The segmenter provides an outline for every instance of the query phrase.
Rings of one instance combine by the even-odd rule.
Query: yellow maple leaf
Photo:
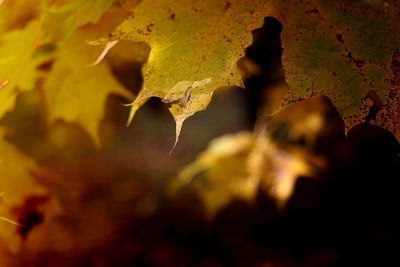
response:
[[[214,216],[220,209],[226,205],[234,198],[240,198],[246,200],[250,200],[254,197],[259,181],[250,177],[247,165],[247,159],[253,148],[254,140],[253,135],[249,132],[242,132],[223,136],[212,141],[206,150],[202,152],[194,162],[186,166],[180,173],[177,179],[172,181],[171,188],[171,192],[174,193],[181,188],[187,185],[191,186],[197,191],[204,202],[207,213],[209,217]]]
[[[14,106],[15,98],[18,92],[32,90],[34,87],[39,74],[37,70],[38,66],[50,58],[51,54],[49,50],[43,49],[40,48],[43,38],[38,21],[33,21],[24,28],[12,30],[3,34],[0,38],[0,81],[1,85],[0,98],[0,117]]]
[[[98,146],[100,143],[98,132],[98,128],[100,121],[104,115],[104,107],[109,94],[117,94],[129,98],[133,97],[114,77],[111,72],[109,65],[105,62],[95,66],[91,66],[98,54],[98,52],[93,47],[85,43],[79,32],[77,32],[68,40],[61,44],[58,49],[57,59],[43,86],[45,94],[46,101],[48,108],[50,121],[61,119],[70,122],[76,122],[83,126],[92,137]]]
[[[40,10],[34,4],[39,5],[39,0],[28,3],[22,2],[28,10],[32,6],[32,12],[23,12],[17,8],[23,8],[17,1],[7,1],[0,9],[0,15],[5,14],[0,19],[0,30],[5,30],[0,39],[0,117],[14,106],[15,98],[19,92],[28,91],[44,83],[43,91],[50,109],[50,120],[59,118],[67,121],[80,123],[92,136],[96,144],[100,143],[97,132],[98,125],[104,113],[104,105],[108,94],[115,93],[128,97],[132,96],[115,80],[106,62],[93,68],[91,65],[98,53],[97,49],[89,46],[85,42],[86,38],[95,36],[99,37],[111,30],[130,14],[121,7],[109,10],[113,2],[112,0],[74,1],[41,1],[42,5]],[[87,26],[88,23],[96,23],[104,13],[106,11],[105,21]],[[43,71],[40,67],[41,65],[47,66]],[[15,12],[15,17],[8,15]],[[53,62],[54,70],[49,64]],[[109,18],[116,15],[116,19]]]
[[[220,87],[232,85],[241,85],[241,77],[236,67],[236,61],[244,55],[245,49],[252,41],[251,30],[262,26],[264,16],[262,15],[268,8],[264,1],[192,1],[186,0],[174,1],[158,0],[156,1],[142,1],[133,11],[133,16],[125,21],[107,37],[96,43],[105,43],[115,40],[130,40],[136,42],[144,42],[150,45],[151,50],[145,72],[143,88],[133,103],[129,120],[132,119],[137,109],[151,97],[157,97],[168,103],[172,103],[170,110],[176,122],[176,141],[179,135],[183,121],[198,111],[205,109],[210,101],[214,91]]]
[[[73,33],[79,27],[89,23],[97,23],[104,12],[110,8],[114,2],[114,0],[74,0],[70,1],[60,0],[55,1],[51,0],[42,0],[42,7],[43,11],[42,16],[42,24],[44,29],[48,36],[60,40],[68,39]]]
[[[362,101],[371,90],[376,91],[384,107],[377,117],[377,123],[396,132],[399,127],[398,104],[388,96],[398,93],[398,82],[395,76],[399,43],[399,33],[398,5],[393,1],[360,1],[344,3],[340,1],[279,1],[275,0],[245,1],[192,1],[186,0],[170,1],[166,0],[148,1],[144,0],[133,9],[133,16],[124,22],[109,35],[97,43],[105,43],[121,39],[148,43],[151,48],[148,63],[145,69],[143,89],[132,104],[130,121],[138,108],[151,97],[157,97],[168,103],[172,103],[170,110],[176,121],[176,132],[177,138],[184,120],[198,111],[205,109],[211,99],[213,92],[220,87],[234,85],[241,85],[241,79],[236,69],[236,61],[244,55],[245,49],[251,42],[251,30],[261,27],[263,18],[270,15],[276,18],[283,24],[282,38],[283,58],[286,80],[290,89],[284,101],[285,106],[301,99],[322,93],[330,97],[344,119],[348,129],[357,122],[364,120],[369,108]]]

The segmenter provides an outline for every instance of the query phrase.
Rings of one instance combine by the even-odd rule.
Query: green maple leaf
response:
[[[376,123],[391,130],[400,138],[400,124],[399,83],[395,73],[396,60],[395,56],[400,46],[400,19],[398,15],[400,8],[397,1],[359,1],[318,0],[310,2],[300,1],[294,1],[287,6],[287,10],[281,19],[283,23],[282,43],[284,48],[283,63],[286,74],[286,80],[291,89],[285,103],[290,103],[299,99],[322,93],[330,98],[342,116],[348,129],[357,123],[364,120],[369,111],[369,106],[365,100],[371,91],[378,96],[380,101],[383,106],[377,116]]]
[[[110,41],[123,39],[138,42],[144,42],[150,45],[151,50],[145,72],[143,89],[132,104],[130,120],[138,108],[142,105],[151,97],[158,97],[167,103],[173,103],[170,110],[176,122],[176,137],[178,138],[183,121],[198,111],[205,109],[211,100],[213,92],[220,87],[232,85],[241,85],[241,77],[236,67],[236,61],[244,55],[245,48],[250,45],[252,40],[250,30],[262,26],[265,9],[261,1],[172,1],[159,0],[155,1],[142,1],[134,10],[134,15],[119,26],[109,37]]]
[[[400,114],[398,103],[390,99],[389,94],[399,95],[398,85],[393,87],[392,57],[399,46],[399,19],[397,15],[399,8],[395,1],[283,1],[269,0],[259,1],[175,1],[160,0],[156,1],[143,1],[134,9],[132,17],[123,23],[107,37],[99,41],[103,43],[122,39],[148,43],[151,48],[149,60],[144,72],[145,79],[143,89],[132,104],[131,119],[139,107],[151,97],[158,97],[167,103],[173,103],[170,110],[176,121],[178,138],[183,121],[196,112],[205,109],[211,99],[213,92],[220,87],[234,85],[241,85],[241,78],[236,69],[236,61],[244,55],[245,48],[251,44],[251,31],[261,26],[263,17],[274,16],[282,22],[283,65],[290,90],[284,101],[285,105],[306,97],[322,93],[329,96],[345,120],[347,128],[364,119],[369,108],[363,100],[371,90],[377,94],[386,109],[377,117],[377,122],[383,124],[388,115],[393,114],[390,122],[385,125],[395,131],[399,126]]]

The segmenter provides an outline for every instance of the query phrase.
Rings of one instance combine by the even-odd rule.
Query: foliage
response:
[[[81,26],[91,23],[96,23],[105,12],[113,5],[112,1],[10,1],[3,2],[0,8],[0,29],[1,33],[0,42],[0,116],[4,116],[7,112],[13,109],[18,95],[24,92],[39,90],[43,93],[50,123],[60,119],[80,123],[91,134],[96,144],[100,145],[98,134],[99,123],[103,116],[107,96],[112,93],[131,98],[132,94],[113,77],[110,67],[105,63],[95,66],[91,66],[100,51],[88,45],[85,41],[87,37],[96,38],[109,31],[121,21],[111,19],[104,23],[98,23],[95,31],[89,27],[82,30]],[[1,194],[0,213],[1,221],[0,234],[8,249],[17,253],[23,242],[24,236],[29,230],[30,210],[24,211],[27,205],[40,214],[45,213],[47,217],[52,213],[47,209],[49,194],[48,190],[33,178],[32,173],[39,170],[33,159],[21,154],[13,145],[4,140],[5,133],[2,128],[0,147],[1,152],[0,165],[0,190]],[[117,7],[109,11],[116,15],[115,9],[122,9]],[[126,10],[118,14],[127,14]]]
[[[244,55],[244,49],[251,44],[250,30],[260,27],[264,16],[276,16],[283,23],[282,44],[284,50],[283,62],[286,73],[286,80],[290,88],[284,103],[288,104],[302,98],[322,93],[330,97],[343,117],[348,128],[365,119],[369,106],[362,102],[371,90],[377,93],[382,104],[386,107],[377,118],[381,124],[393,130],[399,129],[398,106],[390,101],[390,95],[398,95],[398,84],[395,83],[391,67],[394,54],[399,46],[399,8],[395,1],[362,2],[322,1],[307,2],[303,1],[219,1],[211,4],[207,1],[169,1],[161,0],[156,2],[152,1],[143,1],[134,11],[134,16],[126,20],[107,37],[108,41],[121,40],[129,40],[148,43],[152,49],[145,70],[145,78],[143,89],[132,104],[131,117],[148,98],[155,96],[167,103],[179,102],[172,105],[170,110],[176,121],[178,138],[183,121],[196,112],[204,109],[211,100],[212,93],[221,86],[241,85],[240,76],[235,67],[236,61]]]
[[[400,49],[400,7],[396,0],[380,1],[341,1],[337,0],[293,1],[267,0],[248,1],[132,0],[6,0],[0,2],[0,259],[22,265],[33,262],[40,266],[40,255],[73,254],[75,258],[90,252],[97,243],[118,242],[122,237],[113,238],[127,219],[139,230],[137,224],[157,221],[157,209],[163,211],[153,184],[142,177],[133,179],[124,173],[130,164],[123,160],[141,156],[119,151],[119,157],[103,157],[104,139],[99,133],[106,113],[107,99],[112,95],[118,95],[121,103],[131,101],[129,123],[138,109],[154,96],[167,103],[176,123],[176,145],[184,121],[197,112],[207,108],[217,88],[243,85],[241,73],[236,64],[252,41],[251,31],[261,27],[265,17],[272,16],[282,23],[283,64],[288,90],[282,100],[281,109],[261,125],[261,134],[244,132],[215,139],[195,161],[183,168],[170,187],[172,199],[192,189],[204,203],[204,216],[213,219],[233,201],[240,199],[251,205],[261,193],[267,196],[279,214],[290,201],[299,176],[312,176],[327,171],[328,160],[337,157],[330,154],[337,144],[343,145],[344,131],[363,121],[372,122],[391,131],[400,139]],[[143,81],[140,92],[135,96],[132,89],[115,76],[115,68],[133,62],[142,69]],[[330,125],[334,125],[333,133],[324,144],[322,152],[315,150]],[[396,141],[390,140],[389,146],[395,147],[392,158],[398,154]],[[128,253],[141,250],[126,243]],[[162,247],[154,254],[168,254]],[[308,98],[294,107],[289,105]],[[67,267],[77,263],[65,261]],[[313,97],[322,94],[330,98]],[[134,241],[143,241],[140,235]],[[108,202],[107,208],[100,205]]]

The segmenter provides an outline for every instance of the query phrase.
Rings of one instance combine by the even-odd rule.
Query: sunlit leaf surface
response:
[[[150,45],[151,50],[146,68],[143,89],[132,104],[131,119],[139,107],[145,103],[150,97],[158,97],[167,103],[173,103],[170,110],[175,119],[177,127],[176,132],[178,138],[183,121],[198,111],[205,109],[210,101],[214,91],[220,87],[241,84],[241,78],[236,67],[236,61],[244,55],[245,48],[251,44],[251,30],[262,26],[263,14],[268,7],[264,1],[213,1],[143,1],[134,9],[134,15],[123,23],[109,36],[109,40],[116,40],[120,39],[138,42],[145,42]]]
[[[398,243],[396,209],[398,205],[397,180],[399,146],[390,132],[368,123],[380,124],[400,137],[400,35],[399,5],[396,0],[316,0],[312,1],[250,0],[195,1],[185,0],[0,0],[0,266],[129,266],[133,265],[168,266],[326,266],[337,258],[341,264],[356,246],[361,246],[363,258],[371,255],[363,246],[385,255],[378,260],[386,261],[386,249],[394,250]],[[265,107],[269,116],[260,120],[253,134],[247,131],[252,125],[233,126],[248,109],[243,91],[225,102],[192,125],[192,130],[184,133],[191,141],[176,150],[180,154],[168,157],[167,142],[162,138],[169,133],[168,111],[151,101],[136,118],[141,128],[125,128],[124,121],[131,121],[137,110],[153,96],[167,103],[176,123],[176,142],[185,119],[206,108],[218,88],[244,84],[236,65],[252,42],[252,37],[268,15],[282,23],[282,60],[286,84],[279,61],[280,81],[265,91],[279,91],[274,98],[274,108]],[[242,63],[248,72],[244,79],[264,74],[263,66],[246,58]],[[352,128],[346,138],[345,131],[360,121],[367,121]],[[205,143],[219,135],[206,149]],[[130,100],[130,117],[125,106]],[[246,93],[254,93],[251,85]],[[330,255],[321,258],[321,251]]]
[[[211,4],[207,1],[161,1],[143,1],[134,10],[134,15],[123,23],[107,38],[112,41],[121,39],[148,43],[152,49],[146,69],[143,90],[132,104],[131,117],[142,104],[150,97],[158,97],[167,103],[173,103],[170,110],[176,121],[178,137],[183,121],[188,117],[205,108],[211,100],[212,92],[221,86],[240,85],[241,81],[236,69],[236,61],[244,55],[244,51],[251,41],[250,31],[261,26],[261,17],[274,16],[283,23],[282,43],[283,49],[283,63],[290,90],[284,101],[284,105],[322,92],[330,97],[344,118],[347,128],[365,119],[370,107],[365,101],[370,91],[376,92],[385,107],[378,116],[377,122],[393,130],[398,126],[398,106],[389,99],[398,92],[393,73],[393,55],[399,45],[399,30],[398,7],[395,1],[382,2],[352,1],[348,2],[336,1],[293,2],[275,1],[218,1]]]

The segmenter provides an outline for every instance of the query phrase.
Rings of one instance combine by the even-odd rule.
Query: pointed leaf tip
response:
[[[142,97],[138,96],[133,102],[129,104],[125,104],[125,106],[131,106],[130,114],[129,115],[126,125],[127,128],[131,123],[136,112],[149,98],[150,97]]]
[[[170,152],[170,155],[172,155],[172,153],[174,150],[176,146],[179,139],[179,138],[181,131],[183,123],[185,119],[186,118],[179,117],[181,118],[175,118],[176,128],[176,135],[175,142]]]

